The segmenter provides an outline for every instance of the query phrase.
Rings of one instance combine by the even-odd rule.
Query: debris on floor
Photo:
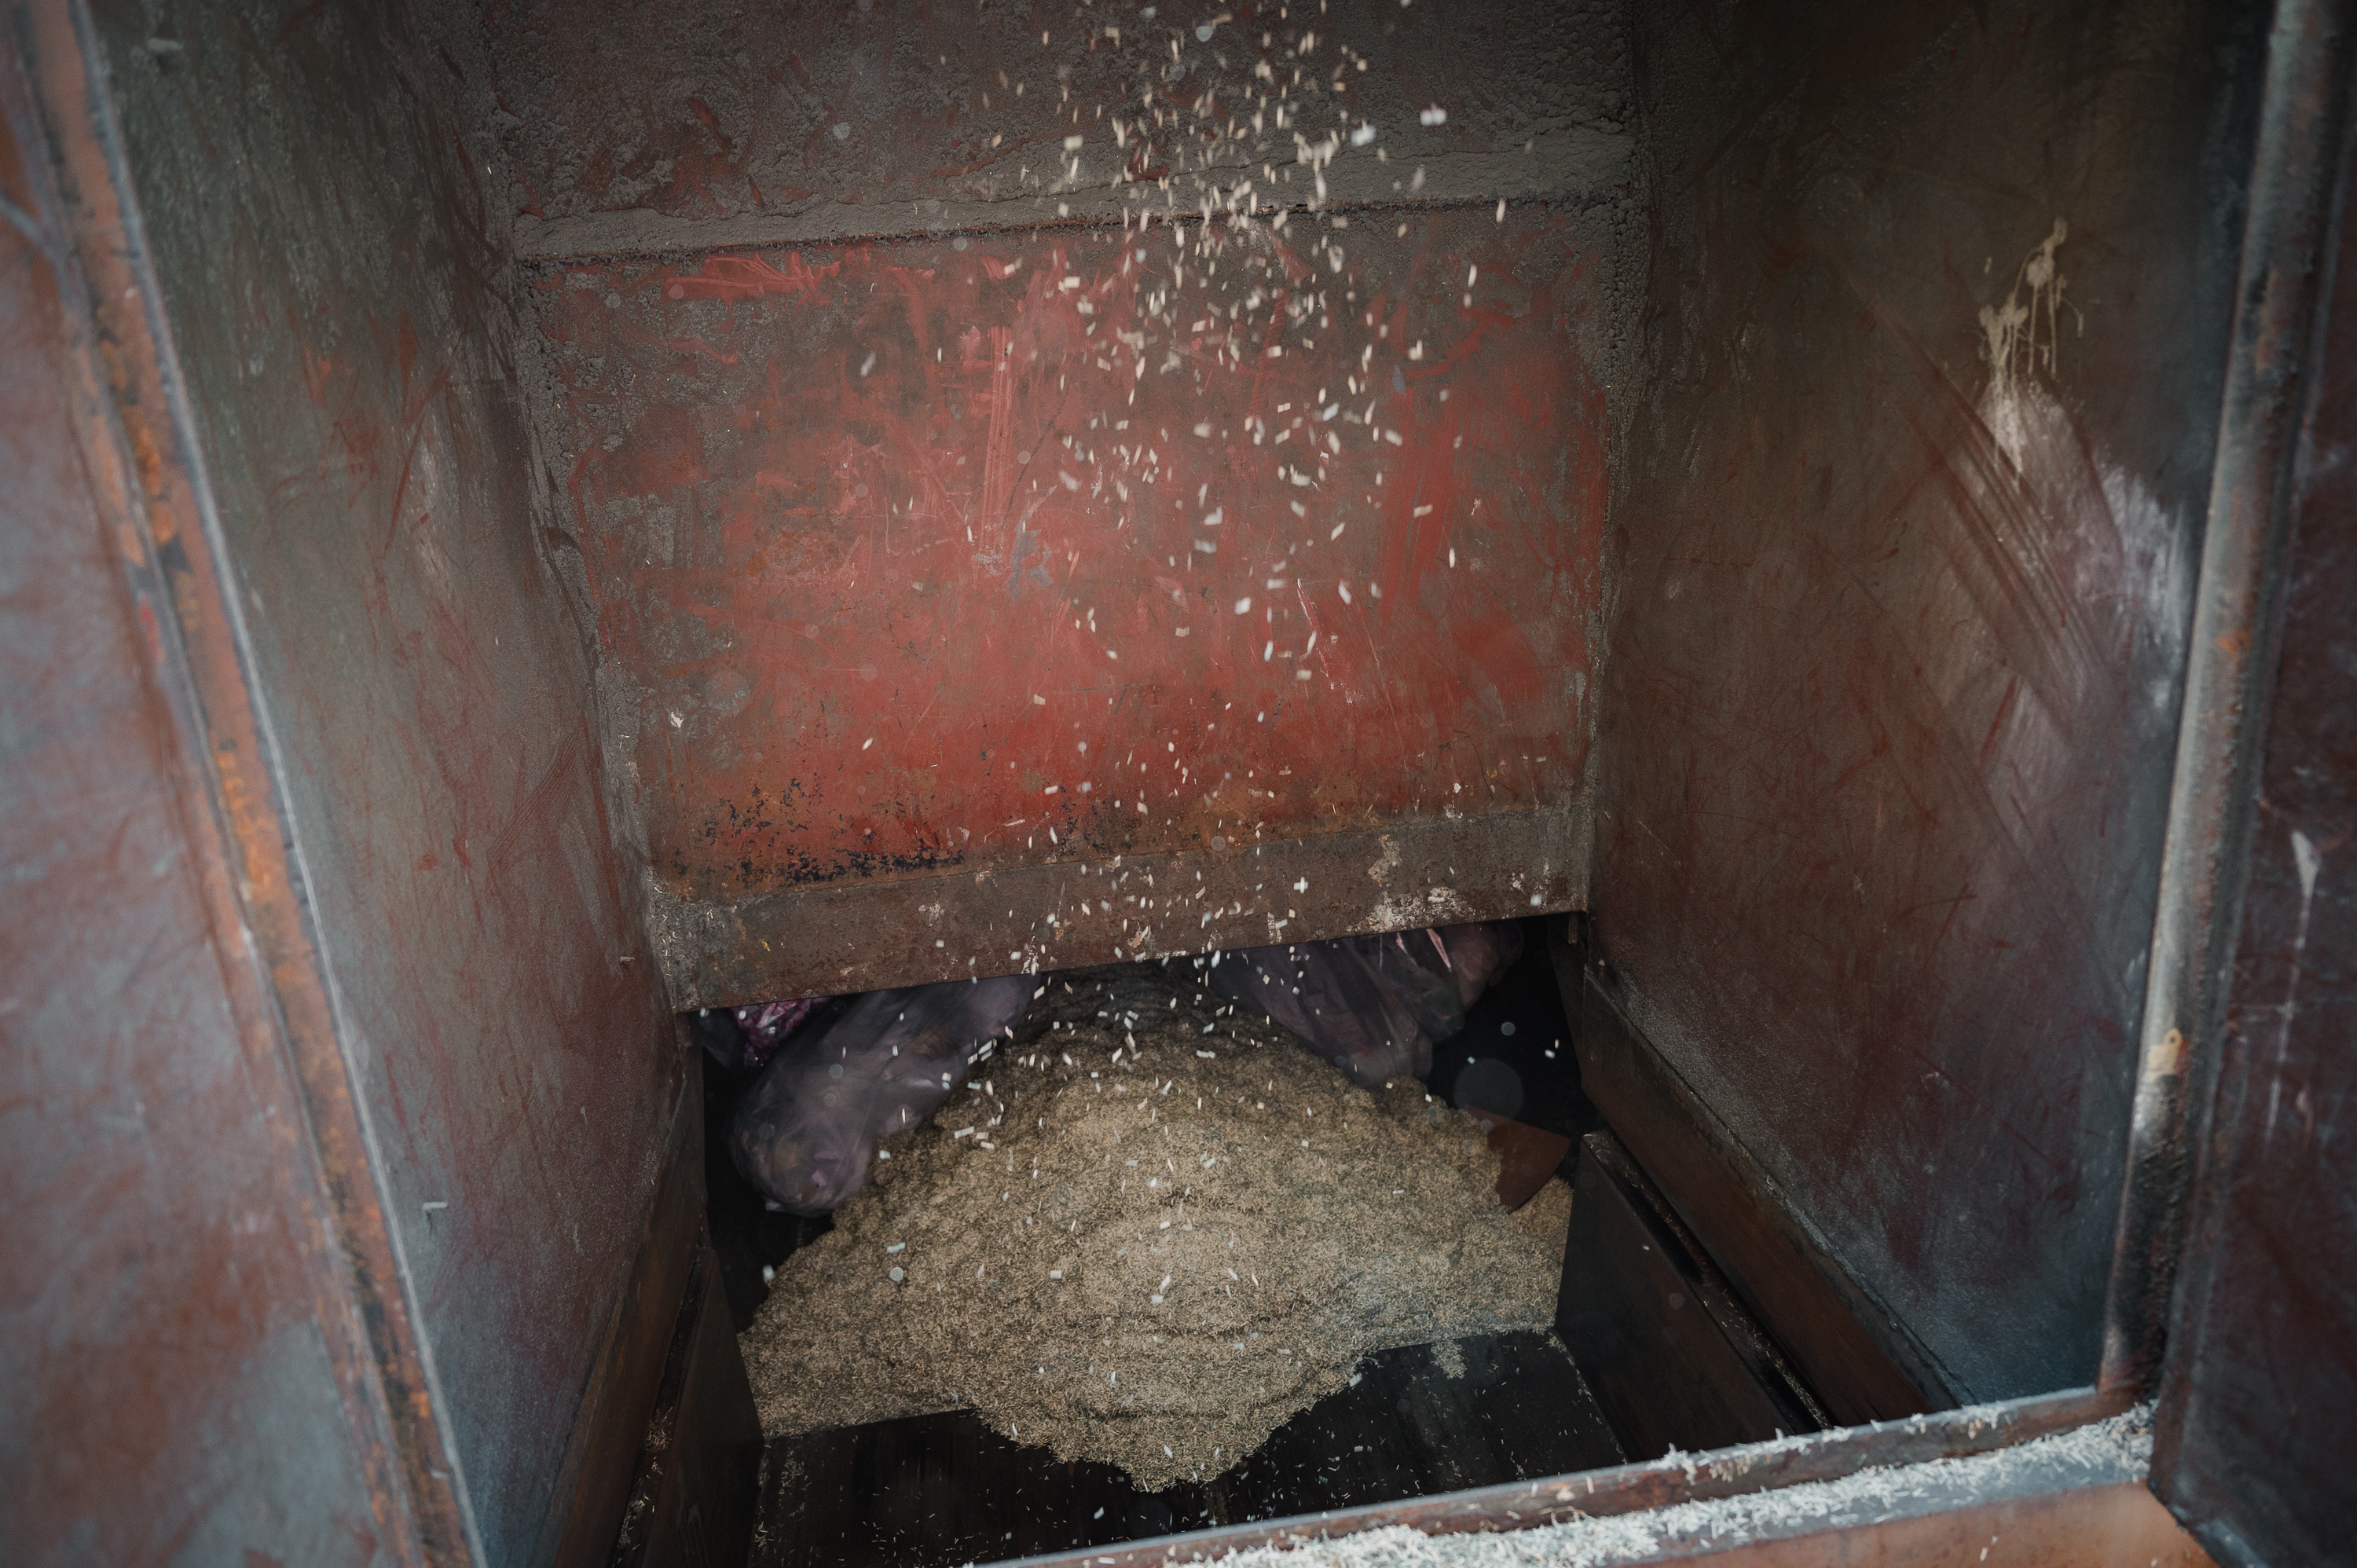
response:
[[[930,1122],[892,1143],[870,1186],[835,1211],[834,1230],[789,1258],[743,1345],[770,1436],[967,1405],[1017,1441],[1121,1466],[1146,1489],[1216,1476],[1249,1453],[1288,1417],[1348,1383],[1363,1356],[1389,1347],[1550,1326],[1560,1272],[1562,1213],[1543,1197],[1528,1219],[1508,1214],[1492,1192],[1500,1164],[1474,1119],[1433,1101],[1411,1079],[1368,1091],[1279,1027],[1199,986],[1196,968],[1130,965],[1049,977],[1016,1035]]]

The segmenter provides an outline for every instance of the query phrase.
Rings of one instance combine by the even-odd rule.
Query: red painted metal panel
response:
[[[1087,854],[1168,853],[1259,832],[1274,836],[1566,805],[1583,775],[1605,485],[1603,396],[1572,343],[1599,305],[1593,251],[1544,209],[1478,209],[1213,229],[1208,246],[1171,231],[1016,233],[552,269],[533,287],[554,378],[550,432],[589,570],[656,870],[683,898],[707,899],[922,868],[999,868]]]
[[[411,1487],[432,1509],[428,1550],[506,1563],[547,1556],[572,1494],[567,1440],[630,1273],[683,1079],[630,875],[613,845],[585,639],[531,528],[525,424],[514,397],[509,286],[479,155],[465,144],[482,91],[457,10],[325,6],[267,18],[231,7],[178,12],[168,27],[128,6],[98,16],[145,252],[188,403],[175,500],[182,559],[198,561],[182,604],[211,724],[235,714],[233,810],[255,884],[246,891],[309,1083],[336,1095],[340,1241],[368,1262],[391,1401],[413,1434]]]

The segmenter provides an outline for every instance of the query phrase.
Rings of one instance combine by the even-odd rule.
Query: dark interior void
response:
[[[888,1563],[923,1568],[1130,1541],[1202,1528],[1405,1498],[1614,1465],[1638,1450],[1620,1439],[1565,1343],[1552,1335],[1517,1334],[1465,1339],[1447,1369],[1422,1346],[1381,1352],[1361,1369],[1361,1381],[1296,1416],[1240,1466],[1209,1483],[1142,1493],[1114,1466],[1060,1461],[1046,1450],[1017,1444],[964,1410],[774,1439],[765,1444],[757,1564]],[[1437,1045],[1426,1088],[1438,1098],[1553,1135],[1560,1175],[1569,1180],[1579,1162],[1579,1139],[1601,1123],[1580,1087],[1572,1017],[1564,1007],[1554,953],[1575,931],[1562,918],[1524,919],[1523,954],[1469,1010],[1465,1029]],[[752,1074],[731,1073],[705,1056],[705,1167],[710,1230],[733,1326],[742,1331],[768,1294],[764,1276],[831,1224],[770,1208],[734,1167],[722,1133]],[[1632,1428],[1637,1442],[1660,1449],[1650,1429]]]

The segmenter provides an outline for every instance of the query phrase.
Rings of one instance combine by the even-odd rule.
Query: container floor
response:
[[[753,1568],[939,1568],[1127,1541],[1206,1528],[1419,1497],[1616,1465],[1623,1458],[1602,1413],[1566,1352],[1548,1335],[1520,1333],[1428,1346],[1398,1348],[1371,1358],[1359,1382],[1298,1414],[1241,1466],[1207,1484],[1141,1493],[1111,1466],[1061,1461],[1047,1450],[1017,1444],[963,1410],[773,1440],[765,1452]]]

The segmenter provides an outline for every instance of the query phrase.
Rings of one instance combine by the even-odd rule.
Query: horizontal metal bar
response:
[[[651,923],[676,1006],[700,1007],[1194,953],[1583,908],[1587,890],[1587,815],[1580,810],[1430,821],[1294,840],[1239,840],[1205,851],[826,886],[701,904],[657,898]]]
[[[929,198],[909,202],[842,202],[818,197],[791,207],[703,219],[684,219],[644,208],[544,220],[524,213],[513,222],[516,254],[527,263],[709,252],[751,247],[898,239],[938,234],[1198,218],[1207,196],[1219,205],[1222,177],[1254,184],[1254,196],[1239,209],[1265,217],[1282,209],[1350,211],[1372,207],[1441,207],[1539,199],[1577,205],[1608,193],[1630,178],[1630,136],[1572,127],[1534,138],[1530,149],[1442,154],[1417,161],[1426,180],[1413,194],[1405,188],[1410,165],[1359,160],[1329,168],[1322,199],[1308,184],[1264,188],[1256,164],[1173,175],[1168,187],[1137,183],[990,198]]]

